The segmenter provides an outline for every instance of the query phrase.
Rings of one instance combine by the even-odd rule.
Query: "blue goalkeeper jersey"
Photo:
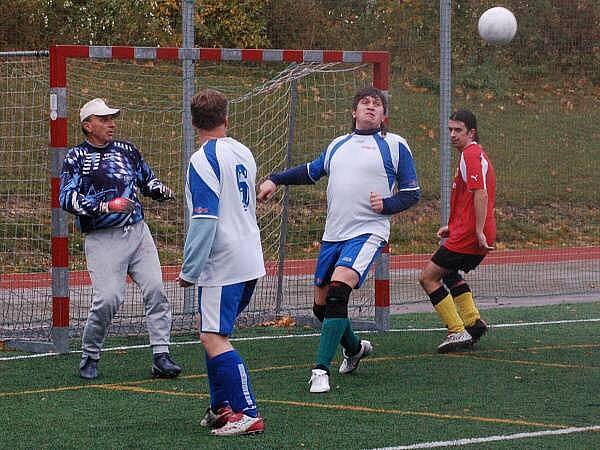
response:
[[[137,196],[138,188],[143,195],[162,201],[161,189],[163,185],[156,177],[135,146],[125,141],[113,141],[104,147],[98,148],[86,141],[69,149],[65,157],[61,174],[60,197],[61,208],[75,215],[78,227],[84,233],[100,229],[119,227],[135,224],[144,218],[143,208]],[[109,201],[118,197],[125,197],[135,202],[135,209],[130,214],[114,213],[103,214],[100,210],[100,203]]]

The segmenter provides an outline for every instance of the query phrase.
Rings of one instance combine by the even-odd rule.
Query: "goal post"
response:
[[[133,121],[132,127],[144,128],[137,138],[134,129],[123,136],[135,143],[138,138],[151,139],[154,133],[161,133],[152,144],[170,139],[176,144],[184,106],[171,89],[175,76],[168,78],[157,67],[164,63],[174,67],[188,60],[205,63],[197,67],[196,88],[213,87],[223,90],[232,101],[230,113],[232,135],[248,145],[255,153],[261,177],[285,167],[303,156],[305,160],[314,157],[326,138],[330,140],[348,130],[350,119],[351,91],[368,84],[378,88],[388,95],[390,59],[388,52],[372,51],[200,48],[56,45],[50,48],[49,84],[50,88],[50,150],[52,226],[51,235],[52,271],[52,340],[59,353],[68,351],[69,338],[73,333],[74,322],[84,322],[84,316],[73,317],[75,309],[81,314],[89,307],[90,288],[79,294],[83,300],[74,305],[72,301],[72,251],[70,218],[59,205],[60,172],[66,151],[78,130],[74,112],[78,104],[72,97],[69,63],[86,61],[91,67],[78,67],[71,72],[83,78],[89,69],[88,87],[82,80],[77,95],[108,97],[115,106],[124,101],[134,111],[127,118]],[[278,313],[293,315],[312,307],[311,260],[314,264],[316,233],[312,216],[324,215],[323,197],[300,190],[302,209],[295,202],[288,211],[305,210],[303,214],[285,219],[297,226],[292,230],[282,229],[283,194],[276,205],[259,212],[268,273],[257,288],[258,306],[246,314],[251,322],[267,319],[275,304]],[[365,311],[373,311],[373,328],[383,330],[389,326],[390,289],[389,284],[389,253],[386,247],[375,269],[355,319],[362,321]],[[154,233],[163,266],[163,279],[173,285],[169,298],[180,296],[174,284],[177,257],[174,248],[182,249],[182,224],[184,212],[180,206],[167,211],[178,230],[163,222]],[[166,149],[148,158],[158,176],[183,192],[182,153]],[[283,284],[288,293],[302,292],[302,301],[291,304],[280,300]],[[300,112],[305,112],[306,119],[299,120],[296,133],[290,133],[290,116],[298,118]],[[253,68],[276,64],[275,76],[265,74]],[[291,80],[304,80],[313,77],[314,84],[291,87]],[[140,310],[132,306],[121,315],[143,316]],[[290,255],[278,248],[281,243],[287,246],[296,245]],[[288,231],[295,236],[295,244],[280,238]],[[290,100],[294,89],[304,95],[300,100]],[[156,95],[165,95],[158,107],[154,106]],[[341,81],[329,82],[328,77],[344,77]],[[152,220],[153,210],[148,206],[147,220]],[[123,329],[138,329],[130,321]],[[174,313],[174,323],[180,320],[177,309]],[[246,78],[239,77],[246,69],[250,72]],[[134,94],[140,98],[134,103],[131,99]],[[75,270],[84,268],[79,261]],[[124,69],[120,64],[134,64]],[[146,158],[144,145],[139,147]],[[283,144],[272,144],[280,138]],[[246,89],[242,95],[237,88]],[[147,123],[152,115],[152,126]]]

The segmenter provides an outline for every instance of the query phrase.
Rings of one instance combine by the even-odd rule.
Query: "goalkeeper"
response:
[[[85,138],[84,142],[68,150],[62,167],[60,193],[60,204],[63,209],[75,215],[77,225],[85,235],[85,251],[87,266],[92,281],[93,300],[84,329],[82,341],[82,357],[79,369],[80,378],[97,379],[100,354],[110,323],[122,305],[127,274],[131,277],[142,291],[150,343],[153,353],[152,374],[156,377],[176,377],[182,369],[170,359],[169,350],[171,323],[171,308],[165,293],[157,250],[149,229],[144,220],[143,208],[138,198],[137,191],[159,202],[173,198],[173,191],[158,180],[139,152],[131,143],[113,139],[116,128],[115,118],[121,110],[108,107],[102,99],[96,98],[85,104],[80,111],[81,128]]]
[[[391,216],[412,206],[418,201],[420,190],[411,151],[405,139],[395,134],[387,133],[384,122],[387,112],[387,101],[384,93],[372,86],[357,91],[352,104],[353,130],[348,134],[335,138],[317,159],[311,162],[270,176],[260,187],[258,199],[262,201],[268,200],[280,185],[314,184],[323,176],[328,176],[327,197],[327,217],[315,274],[315,299],[313,307],[314,314],[322,323],[319,347],[315,364],[310,377],[310,393],[329,392],[330,364],[341,342],[344,358],[338,370],[341,374],[353,373],[362,358],[373,351],[370,341],[360,339],[353,331],[348,316],[348,303],[351,292],[363,284],[371,264],[389,239]]]

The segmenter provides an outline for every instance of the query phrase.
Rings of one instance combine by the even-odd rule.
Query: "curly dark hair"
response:
[[[384,109],[384,113],[387,117],[388,104],[387,100],[387,96],[380,90],[372,86],[368,86],[361,89],[357,91],[353,98],[352,109],[354,112],[357,108],[359,103],[362,99],[367,97],[378,98],[381,100]],[[385,123],[381,123],[381,130],[384,135],[387,130]],[[353,117],[352,125],[352,129],[355,129],[356,125],[355,119]]]

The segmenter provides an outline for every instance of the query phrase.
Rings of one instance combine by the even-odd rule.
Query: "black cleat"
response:
[[[81,378],[90,380],[98,378],[98,372],[97,368],[98,360],[93,359],[85,354],[81,360],[79,367],[79,375]]]
[[[171,358],[169,353],[158,353],[153,355],[152,374],[153,378],[174,378],[178,376],[182,369]]]
[[[473,344],[475,343],[488,331],[489,327],[485,321],[481,319],[477,319],[473,325],[465,328],[472,337]]]

